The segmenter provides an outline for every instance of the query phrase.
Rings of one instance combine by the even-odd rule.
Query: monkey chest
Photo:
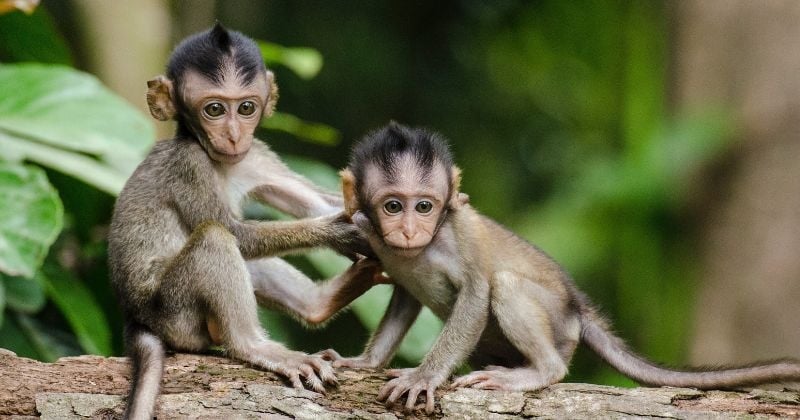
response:
[[[449,278],[441,273],[433,273],[420,269],[415,270],[413,269],[402,273],[402,276],[392,276],[397,284],[401,286],[405,289],[421,303],[432,310],[440,319],[447,319],[449,315],[458,292],[457,287],[451,282]]]

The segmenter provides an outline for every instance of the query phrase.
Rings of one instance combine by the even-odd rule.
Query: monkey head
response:
[[[192,136],[198,140],[212,159],[226,163],[235,163],[241,161],[250,149],[254,138],[254,132],[262,118],[272,115],[277,99],[278,93],[274,75],[266,69],[256,43],[239,32],[229,31],[217,23],[212,29],[187,38],[176,47],[170,58],[166,76],[159,76],[148,82],[147,103],[154,118],[161,120],[177,119],[177,136]]]
[[[392,122],[386,127],[368,135],[354,147],[350,164],[341,174],[346,211],[359,224],[357,218],[364,217],[371,227],[370,237],[373,247],[382,246],[390,248],[393,253],[411,257],[416,256],[430,244],[450,210],[456,209],[466,202],[466,196],[459,193],[460,171],[454,164],[446,143],[439,136],[421,129],[411,128]]]

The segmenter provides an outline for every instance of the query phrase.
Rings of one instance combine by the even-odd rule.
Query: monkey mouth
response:
[[[228,153],[219,151],[215,151],[214,157],[217,161],[225,163],[237,163],[244,159],[248,151],[246,151],[239,153]]]
[[[387,244],[388,247],[393,253],[398,255],[412,257],[417,255],[424,250],[427,246],[427,244],[419,246],[411,247],[399,246],[391,245]]]

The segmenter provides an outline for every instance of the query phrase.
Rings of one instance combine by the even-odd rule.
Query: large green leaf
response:
[[[47,179],[44,171],[36,167],[0,161],[0,222],[0,272],[13,276],[32,277],[41,264],[50,246],[62,228],[63,218],[63,206],[56,192]]]
[[[22,157],[67,173],[108,191],[107,182],[99,171],[94,171],[89,175],[82,174],[81,165],[59,165],[53,164],[65,158],[64,151],[77,152],[79,157],[89,160],[97,159],[108,171],[124,178],[134,169],[154,141],[154,128],[144,115],[107,89],[95,77],[64,66],[32,64],[0,65],[0,91],[9,93],[0,97],[0,134],[23,141],[46,147],[20,149],[15,147],[11,152]]]
[[[9,308],[19,312],[34,313],[42,309],[46,301],[44,291],[42,286],[39,282],[26,279],[19,277],[10,277],[0,274],[0,282],[4,286],[6,297],[6,303]]]
[[[91,354],[108,355],[112,353],[111,340],[111,333],[104,313],[85,284],[67,272],[46,264],[45,272],[36,277],[44,284],[47,294],[64,315],[76,335],[83,350]]]

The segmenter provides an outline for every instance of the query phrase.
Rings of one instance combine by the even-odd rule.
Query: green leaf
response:
[[[273,43],[262,41],[257,41],[265,62],[269,64],[279,64],[288,68],[300,77],[307,80],[314,78],[322,68],[323,62],[323,57],[317,50],[305,47],[286,47]]]
[[[338,130],[325,124],[308,122],[290,114],[275,112],[272,116],[261,121],[261,126],[268,129],[283,131],[313,143],[330,146],[338,144],[340,140],[340,134]]]
[[[53,362],[62,356],[75,355],[79,353],[75,347],[71,342],[71,337],[58,330],[53,329],[34,318],[19,313],[13,317],[19,327],[22,334],[26,337],[28,342],[35,350],[37,354],[37,358],[46,362]]]
[[[66,272],[48,265],[44,267],[46,274],[42,274],[40,278],[44,285],[48,296],[56,305],[64,315],[72,329],[75,333],[83,350],[91,354],[108,355],[112,353],[111,340],[111,333],[104,313],[89,290],[82,282]]]
[[[51,17],[43,7],[38,7],[31,16],[20,12],[9,13],[0,16],[0,52],[2,59],[23,62],[37,62],[70,65],[73,60],[67,44],[63,38],[57,31]]]
[[[95,77],[64,66],[33,64],[0,65],[0,91],[11,93],[0,96],[0,132],[11,138],[74,152],[87,154],[95,157],[112,172],[117,173],[125,177],[131,173],[155,140],[154,128],[144,115],[107,89]],[[74,167],[69,167],[67,173],[77,177],[81,175],[81,171]],[[53,155],[46,159],[35,153],[41,160],[51,162],[62,157]],[[99,175],[90,175],[95,182],[102,183]],[[34,159],[29,154],[24,157]]]
[[[43,144],[11,137],[0,132],[0,137],[8,153],[17,160],[27,160],[72,176],[77,179],[111,195],[118,195],[125,183],[128,175],[117,170],[97,160],[85,155],[64,150]]]
[[[11,309],[19,312],[30,313],[35,313],[41,310],[46,302],[44,291],[40,283],[19,277],[9,277],[0,275],[0,284],[4,284],[7,306]]]
[[[60,231],[63,223],[63,206],[56,192],[47,179],[44,171],[36,167],[10,163],[0,162],[0,204],[0,221],[0,271],[9,275],[31,278],[40,266],[50,247]]]

